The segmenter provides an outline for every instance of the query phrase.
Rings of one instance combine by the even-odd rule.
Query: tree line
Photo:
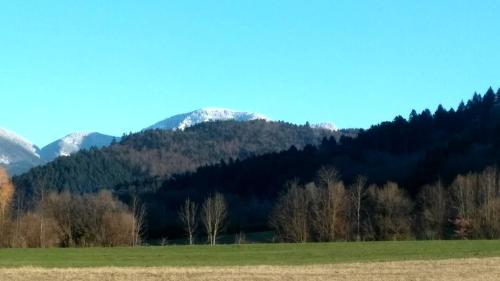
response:
[[[4,170],[0,168],[0,247],[41,247],[89,247],[136,246],[141,244],[145,230],[145,208],[136,197],[131,199],[130,207],[114,197],[110,191],[103,190],[96,193],[77,194],[68,192],[40,191],[32,206],[26,207],[22,196],[14,197],[15,187]],[[188,197],[178,212],[178,216],[183,225],[188,237],[188,243],[191,245],[195,243],[199,222],[203,226],[207,237],[208,244],[215,245],[218,238],[227,225],[228,209],[225,197],[219,193],[215,193],[205,199],[199,211],[198,205]]]
[[[117,199],[108,191],[101,191],[96,193],[82,194],[76,194],[65,191],[60,193],[52,191],[39,193],[33,205],[27,208],[25,202],[21,196],[13,197],[15,190],[14,186],[4,171],[0,169],[0,247],[81,247],[102,246],[106,247],[115,246],[132,246],[139,245],[143,236],[144,226],[144,208],[136,201],[129,207]]]
[[[383,185],[369,184],[365,177],[359,176],[349,185],[345,185],[335,167],[326,166],[319,169],[313,182],[301,184],[297,181],[290,181],[285,189],[277,199],[269,215],[268,223],[274,234],[274,241],[299,243],[314,242],[426,239],[500,239],[500,171],[495,167],[489,167],[481,172],[458,175],[449,186],[440,181],[423,187],[416,197],[412,197],[392,181]],[[5,173],[0,169],[0,247],[52,247],[133,246],[140,245],[144,235],[145,209],[135,198],[127,205],[118,200],[108,191],[86,194],[73,194],[67,191],[59,193],[53,192],[41,193],[34,207],[26,211],[20,202],[13,201],[15,188]],[[201,234],[207,238],[198,241],[212,245],[217,244],[219,236],[226,230],[230,222],[230,206],[223,194],[215,192],[204,199],[200,205],[188,197],[177,210],[177,218],[181,224],[188,244],[193,245]]]
[[[407,119],[399,116],[392,121],[381,123],[359,133],[357,138],[342,137],[325,139],[317,146],[306,146],[301,149],[294,147],[282,152],[271,153],[242,160],[222,161],[218,164],[200,167],[194,172],[181,174],[166,178],[152,178],[120,184],[115,187],[117,194],[128,194],[132,190],[156,190],[151,192],[142,192],[141,196],[150,208],[148,212],[149,232],[150,237],[160,237],[166,233],[170,236],[179,236],[178,225],[175,214],[180,204],[187,196],[200,203],[204,196],[217,190],[228,198],[230,202],[239,202],[232,207],[231,216],[238,217],[228,227],[231,232],[251,232],[268,230],[267,219],[275,201],[282,191],[287,182],[296,180],[300,186],[315,181],[317,171],[324,166],[334,166],[342,176],[342,180],[350,186],[359,175],[364,175],[370,185],[384,186],[389,181],[394,183],[410,197],[414,198],[421,192],[421,188],[440,180],[445,187],[451,185],[457,175],[472,172],[479,172],[490,166],[500,165],[500,90],[495,94],[491,88],[483,96],[476,94],[469,101],[460,103],[457,108],[445,109],[440,105],[432,114],[430,110],[425,110],[420,113],[413,111]]]
[[[279,198],[270,215],[270,225],[274,231],[278,240],[287,242],[385,240],[426,239],[500,239],[500,171],[495,167],[489,167],[479,173],[469,173],[457,176],[449,186],[445,186],[439,181],[433,184],[424,186],[416,197],[412,198],[394,182],[388,182],[382,186],[368,185],[365,177],[358,177],[353,184],[347,186],[341,181],[336,169],[329,167],[324,167],[318,172],[316,181],[303,186],[294,181],[290,182],[287,189]]]
[[[355,139],[347,136],[316,139],[318,145],[292,146],[287,150],[250,156],[248,148],[277,145],[284,140],[271,134],[276,129],[277,135],[287,139],[288,133],[281,134],[279,123],[261,130],[255,129],[265,125],[258,122],[251,123],[217,122],[204,124],[184,132],[151,131],[132,135],[107,149],[85,151],[70,157],[60,159],[46,166],[34,169],[29,173],[14,179],[17,189],[15,197],[31,197],[38,201],[44,188],[59,192],[66,190],[79,194],[98,191],[104,189],[111,190],[113,195],[129,205],[133,197],[139,197],[146,209],[145,222],[147,231],[146,239],[175,238],[183,236],[182,225],[178,218],[178,210],[187,198],[200,205],[216,191],[224,195],[228,206],[226,230],[231,233],[269,231],[269,215],[286,188],[292,185],[305,189],[313,182],[319,190],[322,184],[318,180],[318,171],[325,167],[335,167],[341,177],[346,193],[358,180],[358,174],[366,177],[362,200],[358,201],[359,232],[353,232],[352,227],[335,227],[335,231],[346,229],[341,233],[335,233],[335,239],[353,240],[359,234],[361,240],[404,239],[409,232],[410,237],[425,239],[430,231],[422,231],[425,220],[419,198],[428,187],[440,184],[446,188],[446,226],[440,230],[441,239],[455,238],[458,221],[468,226],[470,220],[456,217],[451,211],[449,195],[458,175],[480,174],[486,167],[500,165],[500,91],[489,90],[482,96],[476,93],[468,102],[463,102],[456,108],[446,109],[439,105],[435,111],[411,112],[408,118],[397,116],[394,120],[375,125],[367,130],[362,130]],[[395,239],[379,228],[378,220],[393,222],[393,216],[382,203],[392,193],[401,193],[399,204],[410,204],[409,223],[395,225],[399,227],[409,226],[410,231],[399,230]],[[166,176],[152,176],[147,165],[186,164],[170,153],[186,155],[194,159],[199,156],[208,157],[209,162],[197,162],[190,171]],[[135,150],[129,156],[146,165],[142,168],[120,160],[123,155],[119,152],[122,148]],[[221,158],[218,152],[210,154],[222,143],[223,151],[238,152],[235,157]],[[305,140],[311,129],[301,125],[295,136]],[[317,237],[319,230],[308,230],[309,241],[325,240]],[[368,220],[365,214],[368,207],[374,208],[368,212],[379,215]],[[208,136],[209,142],[197,142],[193,140]],[[469,238],[469,227],[462,227]],[[341,217],[334,224],[347,220]],[[143,154],[154,157],[134,157]],[[184,141],[189,148],[183,150]],[[241,134],[244,138],[232,138]]]

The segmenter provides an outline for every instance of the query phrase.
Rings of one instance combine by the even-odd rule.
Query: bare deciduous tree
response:
[[[450,191],[451,195],[452,206],[456,214],[452,221],[455,225],[455,230],[457,237],[464,239],[470,238],[474,234],[473,230],[478,223],[475,219],[476,215],[475,214],[477,210],[475,202],[476,193],[475,184],[476,180],[474,174],[470,174],[466,175],[458,175],[453,183],[452,183]]]
[[[304,243],[308,241],[310,237],[310,216],[308,213],[309,209],[308,202],[310,201],[308,198],[308,192],[303,188],[298,186],[297,181],[288,182],[288,188],[286,192],[280,196],[270,216],[270,225],[275,230],[275,234],[279,239],[287,242]]]
[[[337,171],[331,167],[323,167],[318,173],[318,178],[320,186],[320,195],[318,198],[318,215],[314,223],[319,236],[318,241],[334,241],[337,237],[339,235],[345,234],[345,219],[347,203],[347,198],[343,182],[339,180]]]
[[[46,193],[45,188],[42,187],[39,191],[39,199],[37,211],[39,218],[39,239],[40,245],[38,245],[42,248],[46,248],[46,234],[45,236],[46,230],[46,216],[45,203]]]
[[[196,203],[187,198],[184,203],[179,210],[178,213],[180,220],[182,223],[187,236],[189,245],[193,245],[194,241],[194,235],[197,229],[198,223],[197,216],[197,212],[198,212]]]
[[[61,246],[68,247],[73,246],[75,242],[73,238],[74,228],[73,216],[75,213],[72,206],[74,204],[72,201],[72,195],[67,191],[59,194],[55,193],[50,193],[47,198],[44,202],[42,202],[44,210],[46,210],[46,214],[50,217],[54,219],[57,227],[57,231],[61,242]]]
[[[145,217],[146,213],[144,205],[140,203],[138,198],[134,196],[132,200],[131,208],[133,219],[132,218],[131,237],[131,242],[132,246],[135,246],[140,245],[141,241],[141,237],[142,237],[144,233],[145,221]]]
[[[104,191],[95,194],[78,195],[67,192],[48,194],[45,199],[36,210],[44,209],[44,224],[42,236],[45,242],[54,238],[47,236],[50,231],[47,229],[49,221],[54,223],[60,244],[65,247],[76,246],[86,247],[91,246],[110,246],[129,245],[134,246],[140,244],[141,232],[141,222],[144,214],[143,210],[136,201],[135,207],[129,208],[124,204],[115,199],[110,192]],[[34,227],[40,228],[37,223]]]
[[[323,166],[325,167],[321,167],[317,173],[317,176],[320,186],[331,186],[338,183],[340,181],[339,178],[339,174],[337,170],[334,167],[330,166]]]
[[[500,185],[500,177],[498,169],[495,167],[488,167],[479,175],[478,182],[479,180],[478,186],[479,190],[478,195],[479,207],[478,213],[480,214],[481,228],[481,238],[492,239],[496,239],[500,237]]]
[[[40,230],[39,228],[41,217],[36,213],[27,212],[18,218],[16,218],[17,230],[11,240],[11,247],[25,248],[44,247],[54,247],[60,245],[59,237],[57,231],[57,227],[54,221],[50,219],[45,219],[43,230],[43,236],[40,235]],[[39,240],[43,238],[43,241]]]
[[[451,200],[450,204],[454,212],[451,219],[455,226],[456,237],[464,239],[470,238],[479,239],[493,239],[500,238],[500,208],[499,204],[500,200],[500,178],[498,169],[490,167],[478,174],[472,173],[457,176],[450,189]]]
[[[209,196],[204,202],[202,206],[201,213],[201,218],[206,231],[208,240],[210,245],[216,245],[217,237],[224,228],[227,218],[227,206],[226,201],[223,195],[219,193],[215,193],[213,196]]]
[[[375,211],[373,215],[373,222],[376,233],[376,238],[379,240],[398,240],[410,238],[412,234],[411,229],[411,216],[413,205],[409,198],[399,188],[397,184],[392,182],[389,182],[381,188],[373,187],[369,188],[369,194],[375,207]]]
[[[350,193],[352,216],[356,235],[355,238],[356,242],[361,240],[361,218],[362,202],[362,198],[365,190],[367,179],[362,176],[358,176],[355,182],[350,188],[349,195]]]
[[[423,187],[418,197],[420,208],[420,214],[419,225],[421,236],[426,239],[445,239],[445,228],[448,221],[447,200],[447,193],[440,180],[438,182],[432,185],[428,185]]]

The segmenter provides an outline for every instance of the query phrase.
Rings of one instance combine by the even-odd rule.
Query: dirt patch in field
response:
[[[479,259],[463,259],[432,261],[415,261],[364,263],[357,263],[326,265],[298,266],[249,266],[227,267],[173,267],[131,268],[108,267],[98,268],[76,268],[58,269],[25,267],[21,268],[0,268],[0,280],[16,281],[23,280],[51,281],[68,280],[102,280],[106,281],[117,280],[123,281],[142,280],[146,281],[169,280],[219,280],[223,281],[236,280],[353,280],[441,280],[451,280],[455,281],[476,280],[492,281],[500,279],[500,258],[483,258]]]

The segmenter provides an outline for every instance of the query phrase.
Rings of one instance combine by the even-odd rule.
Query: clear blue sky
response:
[[[117,135],[138,130],[171,115],[205,107],[223,107],[262,113],[274,118],[298,123],[332,121],[340,127],[366,127],[400,114],[407,117],[411,109],[435,108],[440,103],[448,107],[468,98],[476,91],[483,93],[489,86],[500,87],[500,1],[462,1],[458,0],[424,1],[275,1],[271,0],[205,1],[65,1],[0,1],[0,125],[21,134],[40,146],[73,131],[88,130]]]

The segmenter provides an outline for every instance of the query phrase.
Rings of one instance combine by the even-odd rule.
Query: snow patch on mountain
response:
[[[10,159],[5,155],[0,155],[0,164],[9,165],[10,163]]]
[[[228,120],[243,121],[258,120],[260,119],[265,120],[269,120],[267,117],[261,114],[245,112],[241,112],[224,108],[202,108],[188,113],[176,115],[159,122],[145,129],[181,130],[182,130],[200,123],[212,121],[221,121]]]
[[[331,131],[336,131],[338,130],[335,124],[326,122],[322,122],[324,123],[312,124],[311,127],[314,128],[319,129],[323,129]]]
[[[62,156],[68,156],[71,154],[80,150],[80,147],[84,139],[92,133],[90,132],[77,132],[68,135],[59,140],[59,155]]]
[[[28,152],[36,156],[36,157],[40,157],[38,153],[38,148],[30,142],[29,141],[13,132],[3,128],[0,128],[0,139],[2,139],[18,146],[21,147]]]
[[[42,148],[41,153],[42,158],[46,161],[50,161],[60,156],[68,156],[83,149],[88,149],[92,147],[96,147],[99,148],[111,144],[113,140],[118,138],[93,132],[75,132],[64,137]]]
[[[15,175],[26,171],[31,167],[42,164],[43,162],[40,158],[38,146],[37,147],[30,142],[11,131],[6,129],[0,128],[0,166],[7,169],[8,175]]]

